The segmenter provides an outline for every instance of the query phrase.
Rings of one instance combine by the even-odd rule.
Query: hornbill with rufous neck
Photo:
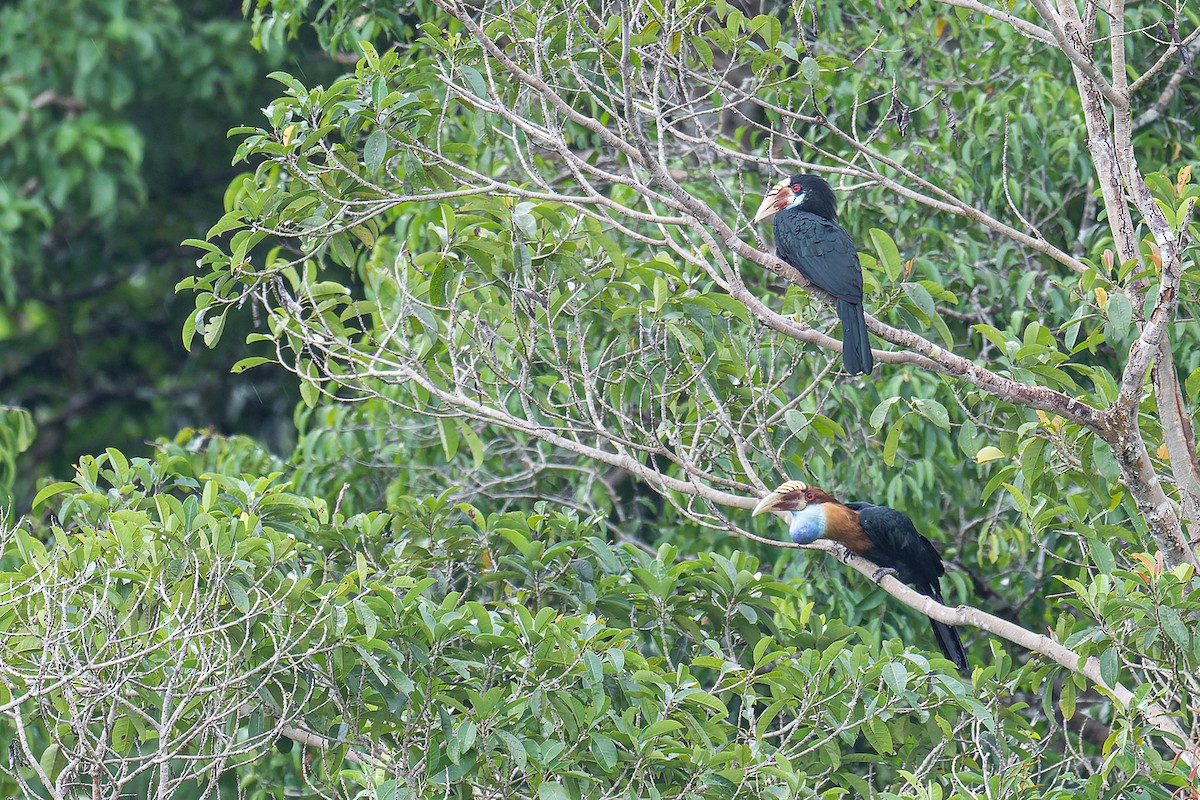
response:
[[[884,569],[893,571],[898,579],[938,602],[944,604],[939,581],[945,570],[939,553],[928,539],[917,531],[911,519],[899,510],[864,502],[841,503],[821,489],[795,480],[785,483],[758,503],[752,515],[774,512],[788,519],[790,539],[797,544],[809,544],[819,538],[833,540]],[[935,638],[943,654],[962,671],[968,670],[966,654],[956,630],[949,625],[930,619]]]
[[[851,236],[838,224],[833,190],[824,179],[811,175],[795,175],[778,183],[768,191],[754,218],[755,223],[773,216],[776,249],[779,257],[797,270],[813,285],[836,298],[836,310],[843,328],[843,365],[849,374],[869,374],[874,367],[863,307],[863,288],[861,266]]]

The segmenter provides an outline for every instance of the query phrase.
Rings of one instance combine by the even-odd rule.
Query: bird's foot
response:
[[[871,576],[872,581],[879,585],[883,578],[889,576],[896,577],[898,574],[895,569],[888,567],[880,567]]]

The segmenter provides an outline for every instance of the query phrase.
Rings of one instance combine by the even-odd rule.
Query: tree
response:
[[[1145,9],[1034,5],[1026,18],[975,3],[887,11],[896,24],[879,31],[840,11],[753,15],[727,4],[604,6],[566,2],[531,10],[516,4],[473,5],[439,3],[450,23],[421,25],[417,39],[380,55],[367,46],[352,79],[311,90],[287,75],[267,129],[250,129],[238,155],[264,159],[217,233],[235,232],[226,247],[208,241],[195,325],[213,339],[230,307],[256,299],[267,313],[280,358],[305,379],[307,396],[370,397],[439,424],[448,451],[486,426],[577,455],[595,482],[611,467],[635,474],[701,526],[745,533],[728,508],[744,508],[773,480],[802,466],[827,476],[833,443],[887,428],[881,458],[949,455],[952,438],[908,444],[941,428],[982,464],[983,501],[1004,486],[1029,541],[1075,536],[1088,567],[1070,576],[1083,592],[1138,562],[1111,557],[1111,536],[1140,541],[1186,586],[1194,575],[1197,483],[1189,412],[1171,349],[1196,194],[1186,169],[1166,175],[1173,125],[1159,123],[1192,102],[1177,91],[1197,36],[1156,39],[1179,24]],[[745,224],[766,172],[820,169],[876,190],[855,192],[857,238],[874,243],[867,278],[877,297],[871,331],[889,347],[881,382],[846,390],[836,418],[826,414],[828,361],[808,364],[836,346],[804,291],[767,303],[756,265],[804,285]],[[1160,685],[1150,662],[1104,636],[1100,652],[1186,709],[1174,676]],[[1014,117],[1016,105],[1049,109],[1072,96],[1086,126],[1060,114]],[[928,495],[964,472],[953,468],[903,480]],[[1008,315],[1000,297],[1027,294],[1036,280],[1035,315]],[[976,80],[964,79],[959,52],[981,53],[992,48]],[[255,262],[250,250],[269,234],[287,245]],[[316,265],[346,267],[349,281],[317,280]],[[871,199],[899,242],[864,211]],[[800,459],[795,452],[815,439],[828,449]],[[861,474],[873,448],[848,461]],[[1089,661],[1091,679],[1115,690]],[[1050,77],[1070,65],[1073,83]]]
[[[44,605],[9,594],[14,637],[45,629],[58,575],[113,537],[103,574],[143,582],[128,606],[144,616],[154,597],[205,596],[237,646],[198,641],[197,653],[238,653],[243,677],[206,717],[212,737],[181,748],[115,750],[99,710],[44,680],[33,657],[8,660],[0,712],[43,738],[23,745],[26,781],[82,786],[113,765],[173,781],[172,763],[237,767],[242,787],[288,768],[287,789],[401,796],[907,796],[1192,796],[1197,790],[1196,482],[1191,426],[1198,363],[1184,343],[1196,324],[1178,313],[1195,237],[1187,119],[1196,99],[1181,88],[1200,33],[1194,13],[1153,7],[881,3],[868,18],[842,8],[758,9],[721,4],[436,3],[407,18],[346,2],[320,8],[282,0],[255,9],[263,41],[311,23],[331,51],[369,36],[352,73],[324,87],[277,72],[286,93],[267,107],[268,127],[243,129],[238,155],[255,169],[232,186],[228,212],[196,246],[204,252],[185,335],[214,345],[247,304],[260,310],[278,361],[298,373],[309,415],[290,488],[265,477],[277,467],[243,442],[165,442],[157,460],[132,463],[109,452],[37,498],[56,507],[55,548],[9,537],[10,585],[47,585]],[[750,529],[747,510],[766,487],[805,470],[828,488],[898,506],[944,543],[960,608],[941,607],[883,576],[887,598],[830,561],[779,558],[772,529]],[[843,221],[861,244],[879,372],[873,379],[838,380],[833,315],[747,223],[765,184],[800,169],[829,172],[843,191]],[[967,643],[977,664],[969,685],[895,637],[923,627],[917,616],[880,613],[897,602],[989,632]],[[161,657],[131,639],[148,691],[131,700],[108,678],[101,695],[163,735]],[[662,495],[640,528],[619,516],[617,484],[630,478]],[[54,631],[65,653],[94,631],[72,616]],[[176,648],[195,624],[175,618],[152,630]],[[426,502],[407,495],[447,476],[461,488]],[[505,511],[524,492],[550,505]],[[274,736],[305,748],[268,756]]]

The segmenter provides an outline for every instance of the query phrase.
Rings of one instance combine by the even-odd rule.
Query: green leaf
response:
[[[129,461],[119,450],[110,447],[105,449],[109,464],[113,469],[115,481],[118,483],[124,483],[128,481]]]
[[[683,728],[682,722],[672,719],[664,719],[651,724],[642,733],[642,739],[647,740]]]
[[[907,689],[908,673],[906,667],[900,662],[893,661],[885,665],[882,671],[882,675],[885,682],[894,694],[901,694]]]
[[[207,232],[206,238],[211,240],[220,236],[224,233],[239,228],[244,227],[244,222],[246,215],[245,211],[239,209],[235,209],[224,214]]]
[[[191,345],[197,331],[197,322],[205,312],[205,308],[197,308],[190,313],[184,322],[181,333],[182,337],[182,341],[185,351],[191,352]]]
[[[717,717],[722,718],[726,717],[729,712],[725,704],[715,696],[706,692],[698,691],[688,695],[687,700],[703,707],[714,713]]]
[[[1069,679],[1064,679],[1062,685],[1060,695],[1059,705],[1065,720],[1069,720],[1073,718],[1076,707],[1076,687],[1073,681]]]
[[[846,432],[844,428],[835,421],[821,414],[814,414],[810,420],[810,424],[822,437],[832,439],[846,436]]]
[[[1017,471],[1016,465],[1009,464],[1001,468],[989,481],[981,495],[980,502],[985,504],[992,494],[999,488],[1004,485],[1006,480]]]
[[[808,427],[808,420],[805,414],[795,409],[789,409],[784,412],[784,420],[789,429],[793,434],[797,434],[804,430]]]
[[[480,469],[483,465],[485,457],[484,445],[481,439],[465,420],[457,419],[456,423],[462,440],[466,441],[473,457],[473,465],[476,470]]]
[[[805,80],[810,86],[815,87],[821,83],[819,64],[811,57],[806,55],[801,62],[801,71]]]
[[[257,366],[267,363],[274,363],[273,359],[257,356],[254,356],[241,359],[230,368],[230,373],[239,374]]]
[[[435,265],[430,273],[429,286],[429,299],[431,304],[440,308],[444,308],[448,302],[447,292],[452,273],[445,260],[441,260]]]
[[[1189,401],[1195,403],[1200,392],[1200,368],[1197,368],[1189,374],[1185,382],[1185,387]]]
[[[210,242],[204,240],[192,238],[188,238],[181,242],[181,246],[199,248],[211,253],[221,253],[222,251],[220,247]]]
[[[248,613],[250,606],[250,602],[246,590],[239,584],[237,580],[225,580],[225,587],[234,606],[243,613]]]
[[[981,446],[980,441],[983,437],[981,436],[977,425],[968,417],[960,424],[957,440],[959,446],[963,453],[973,458],[976,456]]]
[[[378,171],[383,162],[387,150],[388,142],[386,133],[382,129],[377,129],[370,134],[365,145],[364,154],[364,163],[368,171],[374,173]]]
[[[368,604],[362,600],[357,598],[353,600],[352,605],[355,615],[359,622],[363,627],[366,638],[370,639],[374,639],[378,629],[378,617]]]
[[[51,780],[55,780],[66,765],[66,760],[57,744],[52,744],[42,751],[38,761],[40,767],[48,776]]]
[[[115,752],[123,754],[128,753],[133,744],[135,737],[135,731],[132,718],[125,714],[121,714],[114,721],[111,733],[112,748]]]
[[[885,442],[883,453],[883,459],[886,466],[890,467],[894,466],[903,422],[903,417],[894,423],[889,430]]]
[[[533,204],[528,202],[522,202],[517,204],[513,211],[513,224],[520,232],[524,237],[526,241],[537,239],[537,221],[532,212]]]
[[[457,452],[459,443],[458,431],[452,420],[445,418],[437,418],[437,426],[444,454],[447,461],[451,460]]]
[[[522,275],[528,274],[532,264],[528,246],[525,241],[515,236],[512,247],[513,251],[513,267],[515,274]]]
[[[214,318],[211,318],[206,321],[203,337],[206,346],[210,348],[214,348],[221,338],[227,317],[228,309],[226,308]]]
[[[897,281],[903,272],[898,248],[891,236],[886,231],[876,228],[869,229],[869,235],[878,258],[879,263],[883,265],[886,274],[891,281]]]
[[[300,382],[299,387],[301,398],[305,405],[309,408],[315,407],[320,398],[320,390],[318,386],[311,381],[305,380]]]
[[[42,488],[36,495],[32,504],[32,509],[35,510],[42,505],[45,501],[54,496],[63,492],[79,488],[78,484],[71,482],[57,482]]]
[[[475,95],[482,99],[487,99],[489,95],[487,85],[481,73],[473,67],[469,66],[462,66],[461,71],[465,79],[468,86]]]
[[[982,448],[976,453],[975,460],[976,464],[981,464],[998,459],[1004,458],[1004,453],[998,448],[994,446],[987,446]]]
[[[890,732],[886,724],[877,716],[871,716],[862,730],[872,748],[880,754],[889,755],[894,752],[894,743]]]
[[[335,258],[343,265],[349,267],[354,265],[355,261],[355,255],[353,247],[350,241],[349,234],[345,233],[339,233],[329,237],[327,241],[330,250]]]
[[[781,21],[773,15],[759,14],[752,19],[750,23],[751,33],[761,35],[767,49],[774,49],[781,35]]]
[[[618,760],[618,754],[617,749],[612,739],[596,732],[592,732],[589,736],[590,740],[589,750],[605,773],[611,773],[616,767]]]
[[[881,428],[885,421],[888,410],[891,406],[898,402],[901,398],[897,396],[893,396],[884,400],[877,405],[870,416],[869,423],[873,431],[877,433]]]
[[[948,432],[950,431],[949,417],[947,409],[939,402],[935,400],[927,398],[917,398],[913,401],[915,407],[918,412],[939,427]]]
[[[515,771],[519,773],[524,772],[527,762],[528,755],[520,739],[508,731],[504,730],[497,730],[494,735],[497,738],[502,742],[509,755],[512,760]]]
[[[571,800],[570,794],[564,786],[560,783],[547,781],[543,781],[538,788],[538,796],[539,800]]]
[[[905,292],[916,306],[927,322],[931,321],[937,316],[933,297],[925,287],[918,283],[907,282],[901,285]]]
[[[1000,331],[991,325],[983,324],[976,324],[971,326],[973,330],[977,331],[999,348],[1001,352],[1007,354],[1008,350],[1009,339]]]
[[[1101,678],[1110,689],[1116,685],[1118,678],[1118,655],[1115,647],[1108,647],[1101,655],[1099,659]]]
[[[1183,649],[1188,650],[1190,634],[1186,626],[1175,609],[1169,606],[1159,606],[1159,616],[1162,628],[1174,643]]]
[[[1132,315],[1132,308],[1128,298],[1123,292],[1115,292],[1110,295],[1105,309],[1114,333],[1120,336],[1129,330]]]

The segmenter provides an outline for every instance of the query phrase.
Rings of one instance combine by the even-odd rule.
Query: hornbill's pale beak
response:
[[[752,221],[757,223],[772,216],[787,207],[792,201],[793,193],[789,184],[789,180],[785,179],[777,183],[767,192]]]
[[[762,498],[755,507],[752,513],[752,517],[767,512],[775,512],[783,514],[804,509],[807,505],[805,494],[809,487],[804,482],[792,480],[785,483],[770,494]]]

